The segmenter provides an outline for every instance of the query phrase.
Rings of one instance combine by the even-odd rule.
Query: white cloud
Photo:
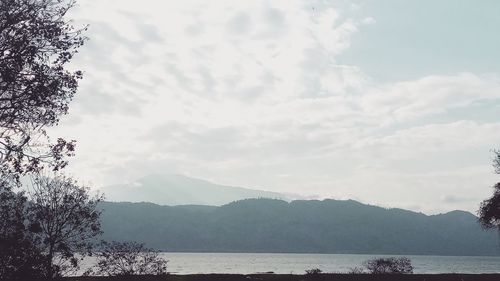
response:
[[[369,111],[376,115],[390,117],[386,122],[392,122],[407,121],[427,115],[446,112],[448,109],[456,107],[467,106],[475,101],[487,99],[498,99],[499,95],[498,91],[500,84],[500,80],[498,76],[488,75],[484,76],[480,76],[469,73],[462,73],[457,75],[443,76],[429,76],[413,81],[408,81],[388,84],[377,88],[371,94],[364,97],[362,105],[366,111]]]
[[[500,141],[500,122],[496,123],[479,124],[471,121],[457,121],[457,122],[442,124],[431,124],[399,130],[391,134],[379,137],[366,138],[355,143],[358,149],[375,150],[392,158],[407,158],[416,157],[424,153],[433,153],[458,152],[479,147],[487,147]]]
[[[52,133],[78,139],[78,151],[69,171],[98,185],[129,181],[148,173],[184,173],[222,183],[339,198],[354,198],[389,206],[407,207],[432,212],[454,208],[475,209],[474,201],[445,199],[451,196],[477,198],[477,189],[489,191],[488,150],[500,142],[500,119],[490,123],[447,116],[451,109],[467,108],[476,102],[500,102],[500,80],[497,74],[484,75],[464,72],[453,75],[434,75],[411,81],[380,83],[368,77],[359,67],[337,63],[336,57],[352,45],[351,39],[365,24],[376,24],[374,18],[349,17],[352,7],[318,2],[290,1],[180,1],[108,1],[80,0],[79,9],[72,14],[79,22],[91,24],[88,34],[90,41],[81,51],[75,65],[87,71],[69,116]]]

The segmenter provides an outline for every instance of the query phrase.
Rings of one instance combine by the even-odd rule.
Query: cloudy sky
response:
[[[329,198],[358,200],[367,203],[431,213],[460,209],[475,212],[480,201],[490,194],[492,184],[499,180],[491,168],[492,149],[500,147],[500,36],[499,1],[415,0],[305,1],[240,1],[80,0],[70,15],[77,25],[89,24],[88,41],[72,65],[86,72],[70,111],[57,128],[51,129],[51,135],[77,139],[78,151],[68,171],[85,182],[98,186],[132,181],[152,173],[175,173],[209,180],[217,183]]]

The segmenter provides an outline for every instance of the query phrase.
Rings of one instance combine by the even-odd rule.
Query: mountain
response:
[[[102,225],[105,240],[132,240],[144,242],[150,247],[167,251],[208,252],[282,252],[305,253],[344,253],[426,255],[500,255],[497,232],[482,230],[475,216],[467,212],[455,211],[449,213],[431,216],[400,209],[389,209],[363,204],[357,201],[325,200],[300,200],[289,202],[272,199],[247,199],[220,206],[162,206],[150,203],[103,203]]]
[[[284,194],[266,191],[220,185],[203,180],[188,177],[180,175],[149,175],[129,184],[115,185],[100,188],[105,195],[108,201],[119,202],[150,202],[162,205],[183,205],[187,204],[204,205],[213,205],[218,206],[229,203],[233,201],[249,198],[266,198],[287,199],[290,197]]]

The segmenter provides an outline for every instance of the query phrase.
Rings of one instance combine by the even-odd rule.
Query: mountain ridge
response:
[[[352,200],[297,200],[289,202],[276,199],[246,199],[219,206],[165,206],[140,203],[103,203],[103,222],[104,238],[110,240],[136,240],[145,242],[148,246],[162,250],[182,252],[252,252],[305,253],[377,254],[430,255],[500,255],[497,234],[493,231],[484,231],[477,222],[477,217],[471,213],[462,211],[452,211],[444,214],[430,215],[395,208],[389,209],[365,204]]]

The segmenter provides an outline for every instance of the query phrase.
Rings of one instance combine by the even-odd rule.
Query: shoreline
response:
[[[162,280],[167,281],[298,281],[319,280],[350,281],[496,281],[500,280],[500,273],[492,274],[460,274],[456,273],[436,274],[360,274],[334,273],[323,273],[321,274],[308,275],[282,274],[189,274],[185,275],[169,274],[162,276],[139,276],[121,277],[117,276],[111,277],[96,277],[92,276],[80,277],[67,277],[63,280],[74,281],[104,281],[108,280],[139,281],[158,281]]]

